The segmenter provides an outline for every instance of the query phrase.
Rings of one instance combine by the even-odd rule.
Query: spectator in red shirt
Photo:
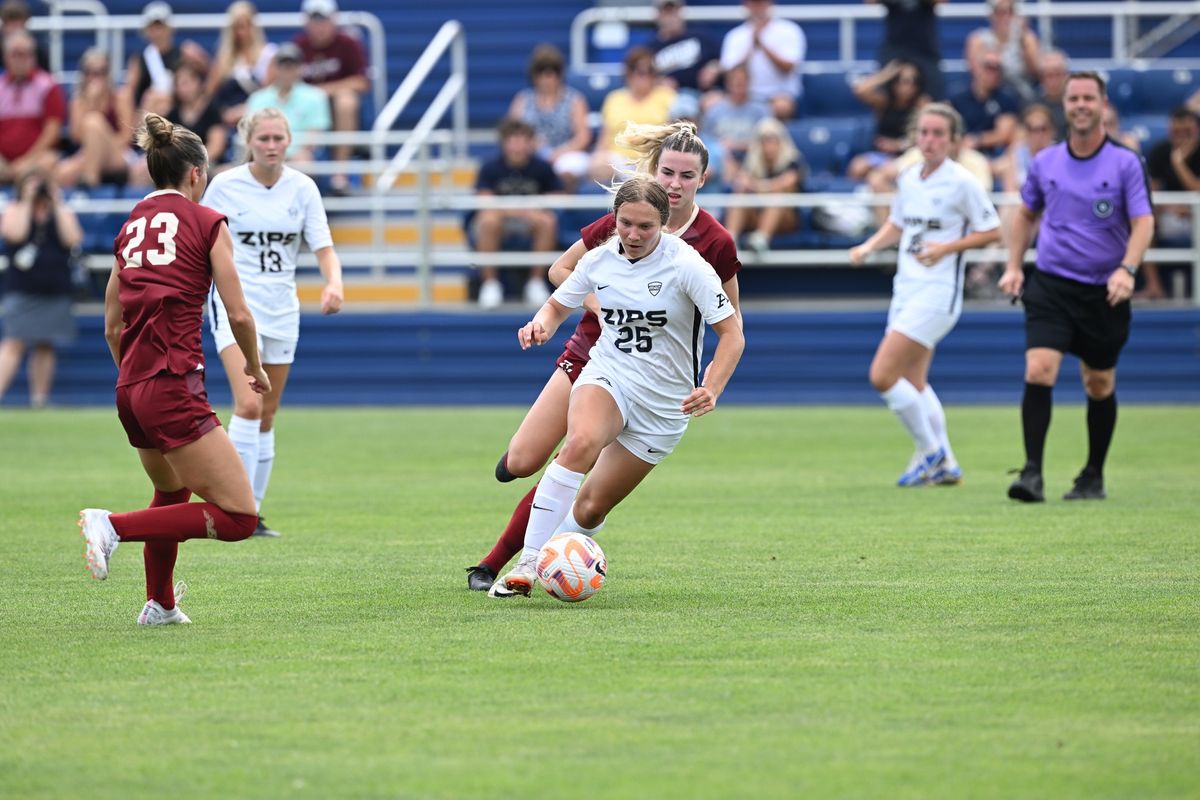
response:
[[[57,147],[66,113],[66,99],[64,93],[50,75],[36,66],[34,38],[26,32],[19,31],[6,36],[3,56],[5,72],[0,77],[0,153],[0,183],[11,183],[20,175],[35,166],[51,171],[58,156]]]
[[[305,29],[294,40],[304,56],[301,76],[304,81],[324,91],[329,96],[335,131],[356,131],[360,129],[361,96],[370,88],[366,73],[366,57],[361,42],[338,30],[335,19],[338,9],[336,0],[304,0],[301,11],[306,15]],[[349,187],[345,174],[336,174],[331,177],[331,188],[335,194],[344,194]],[[331,148],[334,160],[343,161],[349,159],[352,149],[347,145],[337,145]]]

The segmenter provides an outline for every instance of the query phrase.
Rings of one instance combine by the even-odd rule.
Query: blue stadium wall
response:
[[[529,315],[469,311],[460,313],[305,315],[298,358],[287,388],[289,405],[461,405],[528,404],[537,397],[569,332],[561,332],[552,344],[529,352],[519,351],[514,333]],[[878,404],[878,398],[866,383],[867,370],[886,318],[884,309],[867,312],[750,312],[746,320],[747,352],[722,402],[748,404]],[[968,311],[939,349],[932,375],[940,395],[949,403],[1018,402],[1023,385],[1023,317],[1017,309]],[[1119,366],[1119,391],[1122,402],[1200,402],[1200,309],[1136,310],[1133,331]],[[58,405],[111,405],[115,372],[102,335],[101,317],[91,315],[80,318],[80,334],[74,345],[63,351],[52,401]],[[207,333],[210,399],[219,407],[229,404],[229,390]],[[1068,359],[1055,398],[1083,401],[1075,364]],[[28,402],[23,375],[4,401],[9,408]]]

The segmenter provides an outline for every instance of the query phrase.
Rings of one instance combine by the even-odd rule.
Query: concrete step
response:
[[[420,302],[420,285],[416,278],[399,278],[381,280],[348,280],[344,287],[345,302],[350,309],[357,305],[382,305],[386,306],[415,304]],[[468,288],[466,275],[435,275],[432,288],[432,299],[435,304],[460,304],[468,301]],[[319,309],[320,297],[325,283],[317,281],[302,281],[297,283],[297,293],[301,303],[307,310]]]
[[[374,243],[374,235],[371,220],[362,218],[335,218],[330,220],[331,233],[336,246],[355,247],[371,247]],[[385,243],[387,247],[415,247],[418,243],[418,230],[415,220],[411,218],[388,220],[384,229]],[[466,239],[461,223],[452,219],[438,219],[433,226],[433,245],[460,248],[466,246]]]

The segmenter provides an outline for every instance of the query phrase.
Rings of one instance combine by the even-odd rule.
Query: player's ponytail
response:
[[[657,125],[630,123],[615,138],[615,145],[637,153],[636,169],[639,173],[654,175],[657,171],[662,151],[673,151],[697,154],[700,158],[702,175],[708,170],[709,154],[707,148],[699,136],[695,123],[688,121],[677,121],[667,125]]]
[[[196,134],[183,126],[174,124],[158,114],[148,112],[143,119],[143,127],[136,132],[135,143],[146,152],[148,171],[156,187],[160,189],[177,186],[183,183],[188,172],[192,167],[207,168],[208,158],[203,142]]]

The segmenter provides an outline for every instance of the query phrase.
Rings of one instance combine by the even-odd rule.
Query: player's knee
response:
[[[227,531],[221,531],[224,535],[220,537],[225,541],[240,541],[251,537],[258,525],[259,517],[255,514],[249,514],[225,512],[229,520]]]
[[[600,440],[589,431],[569,433],[560,451],[558,460],[566,464],[584,465],[583,471],[590,469],[595,463],[604,445]]]
[[[892,371],[887,369],[880,365],[873,363],[869,370],[868,379],[873,388],[878,392],[882,393],[887,391],[896,383],[897,377]]]
[[[515,448],[510,447],[497,468],[497,478],[503,480],[500,476],[500,466],[504,465],[510,477],[508,479],[528,477],[536,472],[545,462],[545,457],[530,452],[519,447]]]
[[[602,524],[609,509],[593,498],[580,495],[576,499],[573,509],[574,517],[581,527],[591,530],[596,528]]]
[[[1031,360],[1026,364],[1025,382],[1037,385],[1053,385],[1057,377],[1055,365],[1037,360]]]

